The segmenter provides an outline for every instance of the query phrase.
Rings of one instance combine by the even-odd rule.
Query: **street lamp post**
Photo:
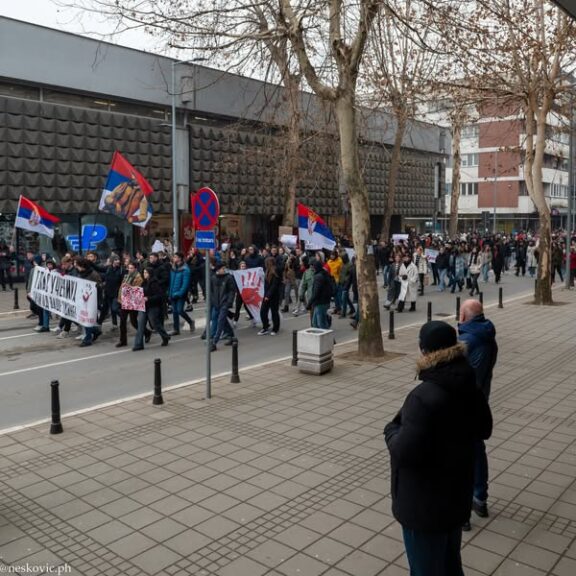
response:
[[[177,65],[184,64],[188,64],[206,60],[206,58],[200,57],[181,61],[172,61],[171,66],[171,87],[172,103],[171,108],[172,148],[172,203],[173,225],[173,240],[174,252],[178,251],[179,247],[179,232],[178,209],[177,186],[177,128],[176,91],[176,80],[175,69]]]
[[[566,238],[565,244],[566,248],[565,277],[565,285],[566,289],[571,289],[571,278],[570,253],[572,230],[573,203],[574,183],[574,166],[573,162],[574,150],[574,96],[572,92],[570,102],[570,131],[569,135],[568,182],[568,192]]]
[[[497,231],[497,209],[496,205],[497,201],[497,180],[498,158],[498,149],[496,149],[495,154],[494,180],[493,187],[493,234],[496,235]]]

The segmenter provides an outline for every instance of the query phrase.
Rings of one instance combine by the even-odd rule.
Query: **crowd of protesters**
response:
[[[261,249],[254,245],[230,244],[223,250],[207,252],[191,248],[187,254],[163,252],[112,253],[106,260],[101,260],[95,251],[82,256],[67,252],[58,263],[45,254],[40,256],[28,251],[24,267],[27,282],[34,266],[44,266],[63,275],[72,275],[94,281],[98,288],[98,326],[83,329],[63,317],[50,329],[51,314],[31,301],[31,313],[38,321],[37,332],[56,332],[58,338],[66,338],[75,331],[82,347],[94,344],[102,333],[102,324],[110,318],[113,331],[118,331],[118,347],[128,346],[128,326],[132,326],[135,332],[133,350],[142,350],[154,333],[158,334],[164,346],[185,327],[194,332],[196,324],[189,314],[200,298],[205,299],[205,258],[209,257],[211,292],[211,324],[209,344],[214,352],[220,342],[230,346],[235,337],[235,329],[244,308],[247,319],[260,336],[275,336],[281,328],[282,314],[309,314],[311,327],[329,329],[333,318],[348,319],[354,329],[360,322],[355,254],[348,241],[340,240],[333,251],[305,251],[297,247],[267,245]],[[535,277],[540,252],[537,239],[523,233],[512,236],[484,236],[469,234],[453,239],[444,239],[438,235],[409,236],[402,240],[374,242],[373,249],[376,268],[386,293],[384,307],[399,312],[416,310],[418,298],[427,290],[467,292],[471,296],[480,292],[479,282],[500,282],[503,273]],[[230,271],[255,268],[264,269],[264,294],[259,317],[255,317],[245,304]],[[123,309],[121,299],[122,285],[142,287],[146,303],[146,312]],[[559,277],[563,282],[566,256],[563,236],[554,235],[552,247],[552,283]],[[9,246],[0,245],[0,281],[12,285],[8,264],[13,257]],[[572,244],[570,252],[571,282],[576,274],[576,247]],[[165,319],[172,317],[172,329],[170,333],[164,327]]]

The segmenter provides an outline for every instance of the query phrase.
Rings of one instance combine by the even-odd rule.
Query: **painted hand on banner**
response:
[[[249,273],[248,275],[242,278],[242,288],[240,292],[242,300],[247,306],[261,307],[262,297],[260,293],[260,289],[262,284],[262,277],[257,278],[257,273]]]

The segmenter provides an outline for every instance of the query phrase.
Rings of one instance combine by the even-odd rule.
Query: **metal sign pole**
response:
[[[210,324],[211,314],[211,301],[210,278],[210,257],[209,250],[206,250],[205,263],[205,279],[206,323],[206,398],[211,399],[211,347],[212,343],[211,338],[211,328]]]

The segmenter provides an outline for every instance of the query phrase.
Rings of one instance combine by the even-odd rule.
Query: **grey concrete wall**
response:
[[[172,63],[171,59],[0,16],[0,77],[57,87],[70,90],[105,95],[110,97],[151,103],[166,107],[171,105],[171,85]],[[181,64],[176,66],[177,88],[177,105],[188,109],[199,115],[221,115],[242,119],[283,124],[287,118],[287,111],[282,99],[282,87],[194,64]],[[395,127],[394,119],[384,112],[363,111],[360,126],[365,139],[389,144],[393,142]],[[415,122],[410,125],[404,140],[404,147],[427,152],[440,152],[440,129],[432,125]],[[310,94],[302,93],[303,124],[309,128],[312,123],[319,129],[335,130],[335,122],[328,122],[332,115],[317,98]]]

